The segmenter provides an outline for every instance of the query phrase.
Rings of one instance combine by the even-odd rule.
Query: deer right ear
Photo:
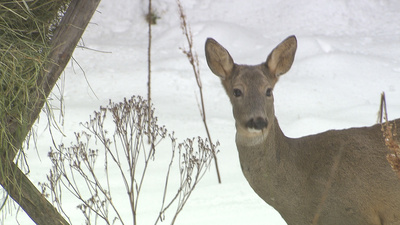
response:
[[[295,36],[290,36],[287,38],[278,45],[270,54],[267,59],[266,64],[271,74],[277,78],[281,75],[287,72],[291,67],[293,63],[297,47],[297,41]]]
[[[211,38],[208,38],[205,45],[205,49],[206,57],[208,65],[212,72],[218,76],[222,79],[226,79],[231,73],[233,69],[234,65],[233,59],[232,58],[227,50],[218,43],[218,42]]]

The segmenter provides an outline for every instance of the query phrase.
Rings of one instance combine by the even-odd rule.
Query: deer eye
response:
[[[270,97],[271,95],[272,97],[272,88],[268,88],[266,92],[266,96]]]
[[[242,96],[242,91],[238,89],[233,89],[233,95],[236,97],[238,97]]]

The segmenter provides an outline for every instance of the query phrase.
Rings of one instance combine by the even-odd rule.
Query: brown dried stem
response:
[[[389,122],[388,118],[386,102],[385,94],[384,91],[381,95],[381,100],[379,114],[379,121],[382,127],[381,129],[382,129],[385,144],[390,151],[390,153],[388,153],[386,157],[393,170],[396,172],[400,179],[400,145],[399,143],[396,139],[397,134],[396,129],[397,131],[397,126],[395,122]]]
[[[151,20],[148,20],[148,60],[147,58],[148,66],[148,84],[147,82],[148,88],[148,96],[147,96],[149,107],[150,105],[149,110],[151,109],[151,51],[152,45],[151,47],[152,41],[152,24]],[[148,5],[148,15],[151,15],[152,13],[152,0],[149,0]],[[151,143],[150,136],[148,142]],[[150,111],[148,114],[150,120]],[[150,131],[149,132],[150,134]]]
[[[204,100],[200,73],[199,66],[199,62],[197,53],[193,49],[193,37],[189,26],[186,21],[186,16],[184,12],[183,7],[180,1],[181,0],[177,0],[177,4],[179,9],[181,25],[181,28],[186,39],[188,44],[188,49],[183,49],[183,52],[187,57],[192,67],[196,82],[199,89],[200,99],[200,104],[199,108],[202,119],[207,135],[209,141],[211,146],[215,164],[218,181],[221,184],[221,178],[218,165],[218,159],[217,161],[215,146],[212,141],[210,133],[208,127],[206,117]]]
[[[75,134],[77,142],[68,148],[61,144],[57,150],[52,149],[50,156],[53,166],[48,177],[49,183],[42,183],[42,189],[49,189],[54,202],[62,209],[60,190],[64,187],[70,192],[82,203],[78,207],[83,213],[88,224],[97,219],[92,216],[102,219],[106,224],[113,224],[118,220],[122,225],[126,223],[123,216],[119,213],[118,206],[113,203],[112,194],[113,187],[109,184],[119,178],[114,176],[110,179],[108,171],[113,165],[118,173],[127,193],[132,213],[133,224],[137,224],[138,209],[140,205],[140,195],[145,190],[144,182],[149,165],[155,160],[156,146],[168,136],[172,139],[172,152],[166,175],[161,206],[155,224],[165,219],[166,212],[173,204],[178,206],[172,218],[172,225],[176,220],[177,216],[182,210],[194,189],[206,172],[212,161],[212,151],[207,141],[203,141],[200,137],[195,142],[195,138],[189,139],[177,145],[173,134],[168,134],[165,126],[157,126],[157,119],[154,115],[154,109],[148,110],[148,102],[139,97],[132,98],[119,103],[112,103],[96,112],[89,122],[83,124],[85,130]],[[172,198],[168,199],[169,180],[175,157],[178,157],[179,162],[175,163],[179,170],[179,181],[177,190]],[[107,132],[106,126],[114,124],[114,134]],[[99,169],[98,162],[104,159],[104,170]],[[96,143],[99,142],[99,147],[91,148],[93,137]],[[146,137],[151,137],[152,144],[147,144]],[[112,113],[112,124],[106,115]],[[151,113],[149,121],[147,113]],[[179,151],[176,155],[176,145]]]

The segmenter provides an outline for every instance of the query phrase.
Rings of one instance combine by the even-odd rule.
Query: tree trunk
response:
[[[59,214],[55,208],[37,189],[34,185],[22,171],[12,162],[4,163],[6,164],[1,164],[3,171],[7,171],[7,176],[12,178],[5,180],[1,180],[2,186],[6,189],[8,193],[19,205],[36,224],[41,225],[68,225],[69,223]]]
[[[0,177],[0,183],[6,190],[9,194],[37,224],[41,225],[56,224],[68,224],[66,221],[36,188],[24,174],[19,169],[13,162],[13,160],[17,152],[22,146],[22,144],[35,121],[38,117],[45,102],[71,57],[74,50],[86,27],[101,0],[72,0],[66,12],[54,34],[51,41],[51,50],[49,55],[48,62],[43,70],[43,74],[38,78],[38,89],[30,94],[30,99],[34,99],[31,104],[27,105],[27,114],[23,116],[20,121],[26,121],[22,123],[10,119],[8,128],[14,139],[13,144],[9,149],[0,149],[0,165],[3,173]]]

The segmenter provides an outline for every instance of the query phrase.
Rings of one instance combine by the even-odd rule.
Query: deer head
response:
[[[256,65],[240,65],[235,63],[228,51],[212,38],[208,38],[206,42],[205,48],[207,63],[211,70],[215,75],[219,76],[233,107],[233,113],[236,123],[237,134],[248,138],[253,137],[267,136],[272,124],[275,120],[274,107],[273,89],[278,80],[279,76],[284,74],[291,68],[297,47],[297,41],[295,36],[290,36],[278,45],[268,56],[266,62]]]

